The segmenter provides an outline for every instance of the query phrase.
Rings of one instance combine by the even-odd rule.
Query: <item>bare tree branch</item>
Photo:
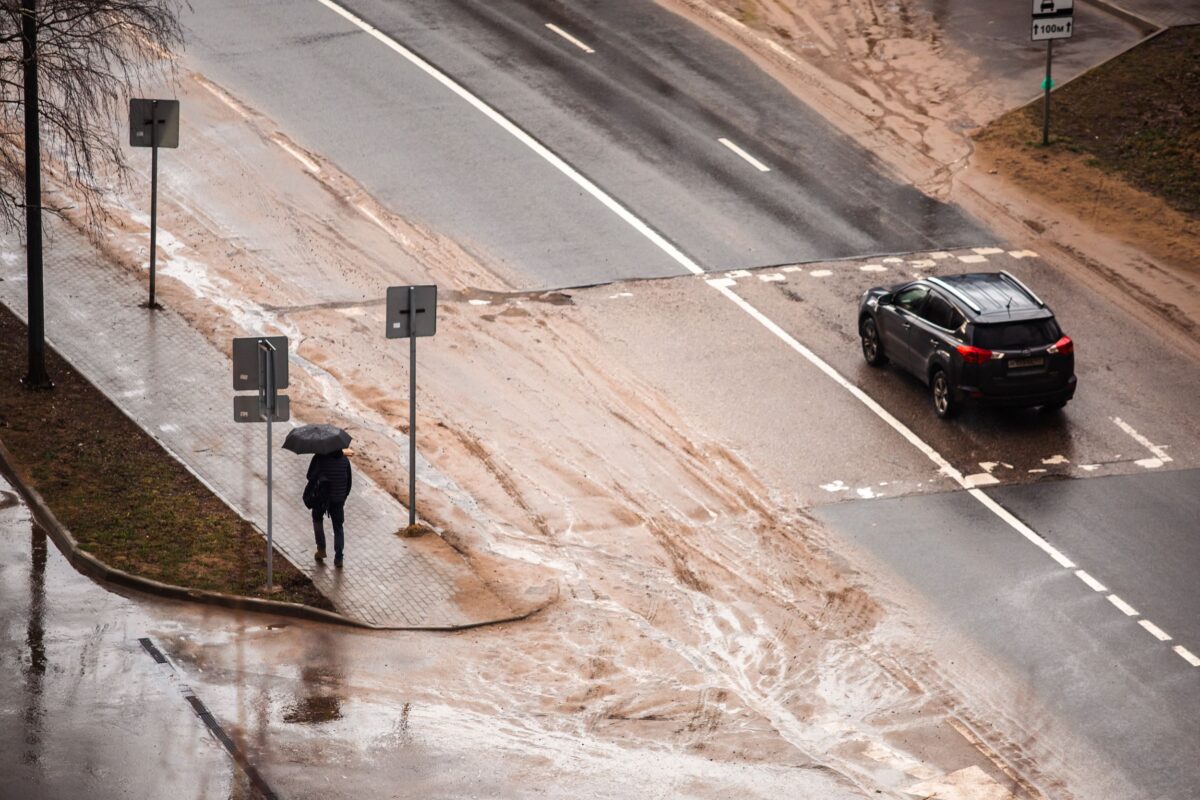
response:
[[[97,170],[124,171],[123,151],[114,135],[121,111],[120,102],[145,69],[170,69],[161,57],[183,43],[179,14],[183,0],[39,0],[37,22],[41,136],[46,158],[57,163],[50,169],[67,184],[64,188],[81,199],[93,224],[100,220],[103,186],[98,182]],[[24,110],[22,68],[21,0],[0,0],[0,228],[16,226],[23,206],[24,158],[22,140]]]

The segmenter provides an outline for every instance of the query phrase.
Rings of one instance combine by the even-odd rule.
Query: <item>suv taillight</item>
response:
[[[963,357],[965,363],[978,365],[986,363],[993,358],[993,353],[989,350],[968,345],[958,345],[956,348],[958,353]]]
[[[1054,354],[1068,355],[1073,353],[1073,342],[1068,336],[1063,336],[1055,343],[1048,348],[1047,353]]]

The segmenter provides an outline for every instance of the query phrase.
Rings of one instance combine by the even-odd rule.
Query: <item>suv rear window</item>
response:
[[[1061,332],[1054,319],[1035,320],[988,325],[979,325],[974,328],[973,344],[978,347],[994,350],[1014,350],[1044,347],[1054,343],[1061,337]]]

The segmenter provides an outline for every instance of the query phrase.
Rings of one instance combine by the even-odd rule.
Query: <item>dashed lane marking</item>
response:
[[[662,235],[531,135],[445,74],[390,37],[331,0],[316,0],[405,59],[490,119],[598,201],[687,271],[698,276],[706,276],[706,283],[741,309],[858,400],[935,464],[943,475],[951,479],[1018,533],[1044,552],[1062,567],[1075,570],[1076,564],[980,489],[968,486],[964,477],[950,462],[870,396],[733,291],[736,281],[731,278],[708,278],[702,267]],[[986,256],[975,254],[958,257],[965,262],[986,261]],[[935,260],[953,257],[948,253],[938,253],[928,256]],[[1117,600],[1116,595],[1108,595],[1110,602]]]
[[[1173,638],[1156,625],[1147,619],[1142,619],[1137,623],[1157,639],[1162,642],[1171,641]]]
[[[975,254],[983,256],[992,255],[996,255],[1004,252],[1003,248],[993,247],[978,247],[972,249]]]
[[[1181,645],[1173,646],[1174,651],[1188,662],[1192,667],[1200,667],[1200,657],[1198,657],[1192,653],[1186,648]]]
[[[1115,594],[1109,594],[1106,599],[1125,614],[1131,617],[1138,616],[1139,612]]]
[[[970,264],[977,263],[983,263],[987,261],[986,256],[977,254],[970,254],[966,255],[962,255],[957,257],[961,262]]]
[[[552,23],[546,23],[545,27],[550,30],[588,54],[592,54],[596,51],[577,38],[556,25]]]
[[[820,270],[815,270],[809,273],[811,277],[817,277],[819,278],[831,276],[833,274],[832,270],[822,269]]]
[[[1075,572],[1076,576],[1087,585],[1095,592],[1104,592],[1108,589],[1101,583],[1084,570],[1080,569]]]
[[[1035,258],[1039,257],[1036,252],[1028,250],[1015,250],[1013,251],[1008,251],[1008,255],[1012,258],[1016,259]]]
[[[753,166],[761,172],[769,172],[770,168],[733,142],[726,138],[721,138],[717,139],[720,143]]]
[[[759,280],[763,282],[783,282],[786,280],[784,275],[780,273],[767,273],[758,275]]]

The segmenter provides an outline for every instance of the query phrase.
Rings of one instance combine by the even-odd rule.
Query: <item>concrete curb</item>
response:
[[[14,458],[0,440],[0,472],[23,498],[38,525],[46,531],[75,570],[96,580],[169,599],[202,603],[236,610],[290,617],[373,630],[410,630],[450,632],[522,620],[543,609],[554,598],[548,598],[527,611],[504,618],[454,626],[379,626],[350,618],[340,614],[300,604],[234,595],[208,590],[188,588],[138,576],[110,566],[81,548],[71,533],[58,519],[38,491],[25,480]]]
[[[1137,27],[1146,35],[1150,34],[1163,29],[1163,27],[1135,13],[1107,0],[1080,0],[1085,4],[1090,5]]]

